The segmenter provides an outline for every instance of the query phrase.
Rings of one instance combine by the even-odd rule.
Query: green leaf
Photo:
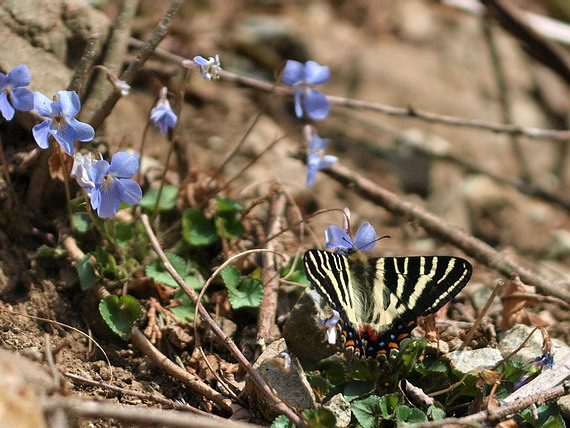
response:
[[[440,359],[430,358],[426,357],[423,361],[419,362],[416,366],[416,370],[417,370],[424,375],[435,374],[448,373],[448,365]]]
[[[235,266],[228,265],[221,271],[221,275],[224,282],[227,288],[237,288],[240,282],[241,276],[241,272]]]
[[[411,412],[406,422],[410,424],[413,424],[422,422],[426,422],[429,420],[424,412],[417,408],[411,408]]]
[[[352,402],[351,408],[354,415],[357,420],[362,426],[364,428],[372,428],[376,426],[376,423],[381,413],[379,405],[380,396],[372,395],[364,399]]]
[[[89,228],[91,224],[91,222],[88,215],[86,214],[74,214],[73,217],[74,226],[77,231],[81,233],[85,233]]]
[[[399,402],[399,397],[395,394],[386,394],[381,397],[379,401],[379,405],[381,412],[383,418],[387,419],[391,419]]]
[[[185,240],[192,245],[197,246],[205,246],[214,243],[219,239],[216,230],[214,222],[206,217],[202,212],[196,209],[188,209],[184,211],[182,218],[182,234]]]
[[[303,415],[308,419],[307,424],[309,428],[327,428],[336,426],[336,418],[332,412],[328,408],[320,407],[315,410],[304,410]]]
[[[179,191],[178,187],[170,185],[165,185],[162,190],[161,196],[157,208],[159,212],[167,211],[175,207]],[[146,209],[150,210],[154,209],[158,195],[159,188],[157,187],[151,189],[147,191],[140,201],[139,205]]]
[[[117,271],[117,266],[116,261],[112,254],[106,250],[99,246],[93,254],[92,254],[96,260],[98,269],[104,272],[112,273],[112,274],[116,275]]]
[[[134,233],[134,229],[132,224],[118,221],[113,221],[113,227],[115,236],[120,247],[123,248],[133,239]]]
[[[220,214],[220,212],[239,212],[243,210],[243,206],[238,202],[227,197],[217,197],[215,198],[217,205],[217,210]]]
[[[233,237],[238,238],[245,233],[245,228],[238,217],[232,212],[226,213],[219,213],[215,216],[223,221],[223,230],[225,233],[224,237]],[[221,231],[219,227],[217,227],[217,232],[220,237],[222,235]]]
[[[136,321],[141,315],[142,311],[139,302],[133,297],[129,295],[119,297],[114,295],[110,295],[102,299],[99,304],[99,311],[104,320],[111,329],[118,335],[124,339],[127,339],[131,332],[133,326]]]
[[[227,286],[230,303],[233,309],[238,309],[244,307],[258,307],[261,302],[263,293],[261,283],[260,281],[253,279],[245,279],[240,283],[239,290]]]
[[[188,263],[181,257],[173,253],[169,253],[165,253],[166,257],[172,265],[175,270],[189,287],[193,289],[199,289],[203,286],[196,276],[187,274],[188,266],[187,268]],[[158,260],[149,264],[145,267],[145,274],[153,278],[155,281],[173,288],[178,288],[179,286],[166,269],[160,260]]]
[[[271,426],[271,428],[293,428],[293,424],[288,418],[283,415],[281,415],[274,419],[274,420]]]
[[[261,282],[258,280],[249,278],[242,281],[240,280],[241,272],[233,266],[227,266],[222,270],[221,275],[229,295],[230,303],[233,309],[238,309],[244,307],[257,307],[261,303],[262,291]]]
[[[426,411],[427,414],[430,420],[434,420],[434,421],[443,419],[447,416],[446,415],[445,411],[434,405],[430,405]]]
[[[193,320],[195,316],[195,308],[194,304],[182,289],[175,291],[173,299],[181,301],[179,306],[171,307],[168,310],[176,316],[180,320],[184,322],[188,322]]]
[[[359,397],[370,394],[375,388],[375,386],[373,383],[362,381],[352,381],[347,384],[344,389],[344,395],[347,400],[351,401]]]
[[[307,373],[306,377],[310,385],[313,390],[318,391],[320,396],[327,396],[332,389],[333,386],[329,380],[323,376]]]
[[[94,285],[99,279],[94,266],[91,259],[93,255],[89,254],[85,254],[78,262],[76,265],[76,269],[78,274],[81,290],[84,291]]]
[[[396,407],[395,412],[395,417],[398,425],[402,423],[407,421],[410,416],[412,412],[412,409],[406,405],[400,405]]]

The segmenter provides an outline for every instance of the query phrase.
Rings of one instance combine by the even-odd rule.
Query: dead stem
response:
[[[330,103],[351,108],[367,110],[396,117],[410,117],[432,123],[439,123],[444,125],[480,129],[499,134],[519,135],[534,139],[547,139],[561,141],[570,141],[570,130],[558,130],[527,127],[522,127],[515,125],[502,124],[483,120],[462,118],[434,113],[417,109],[411,106],[405,107],[396,107],[384,104],[357,100],[335,96],[326,96]],[[294,95],[294,89],[280,87],[274,88],[274,84],[225,70],[221,70],[221,78],[250,87],[279,95]],[[154,53],[160,57],[178,63],[191,60],[171,53],[163,49],[156,49]],[[131,45],[140,46],[142,42],[131,38]]]
[[[155,28],[149,39],[144,43],[135,59],[119,78],[130,85],[133,81],[136,74],[144,64],[150,57],[157,46],[167,34],[170,28],[173,19],[184,0],[171,0],[170,5],[164,16]],[[90,123],[96,131],[105,119],[111,112],[116,103],[121,97],[120,91],[114,88],[113,91],[107,95],[100,105],[86,121]]]
[[[275,321],[277,309],[277,302],[280,276],[279,272],[282,267],[282,262],[278,262],[275,258],[274,253],[279,253],[283,247],[283,243],[276,239],[267,242],[266,248],[273,253],[263,253],[262,260],[263,265],[262,276],[263,293],[258,315],[256,343],[262,351],[271,340],[275,326]],[[267,225],[267,235],[272,235],[283,229],[283,225],[286,219],[287,197],[285,193],[278,190],[273,196],[270,202],[269,211],[269,217]]]
[[[201,304],[195,292],[187,286],[179,274],[175,271],[162,250],[150,225],[148,217],[144,213],[141,217],[142,221],[153,248],[173,278],[194,303],[198,312],[206,324],[228,349],[237,360],[242,368],[250,375],[252,380],[258,387],[264,396],[274,404],[277,411],[281,413],[291,420],[296,425],[302,427],[306,427],[304,419],[278,397],[273,392],[271,388],[263,378],[253,367],[236,345],[220,328]],[[204,286],[205,289],[213,278],[228,264],[236,257],[256,252],[268,251],[262,248],[257,250],[250,250],[232,257],[216,270],[208,280]]]
[[[353,190],[364,198],[384,208],[395,215],[417,222],[431,235],[443,241],[448,242],[464,251],[467,255],[509,277],[514,273],[518,274],[525,283],[532,284],[553,295],[562,299],[570,299],[570,291],[554,284],[544,279],[517,263],[505,257],[499,252],[490,246],[455,226],[451,225],[443,219],[414,203],[405,200],[390,191],[363,177],[344,166],[338,163],[323,172]]]

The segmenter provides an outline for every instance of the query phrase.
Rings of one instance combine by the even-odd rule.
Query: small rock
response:
[[[504,358],[521,345],[524,340],[529,336],[533,329],[533,327],[517,324],[505,332],[504,337],[499,343],[499,349]],[[536,330],[523,348],[518,351],[511,359],[524,365],[536,357],[542,355],[542,350],[543,338],[540,331]],[[557,339],[552,339],[553,351],[555,362],[560,357],[570,351],[570,347]]]
[[[567,419],[570,418],[570,395],[566,395],[558,399],[557,404],[559,408],[560,412],[563,417]]]
[[[481,370],[491,368],[497,364],[498,362],[502,360],[501,352],[497,349],[493,348],[482,348],[480,349],[472,350],[454,351],[446,355],[452,363],[454,369],[464,374],[469,373],[474,373]]]
[[[326,314],[321,308],[323,304],[322,298],[316,291],[308,289],[303,294],[293,308],[283,329],[283,336],[286,340],[288,349],[297,357],[303,366],[319,361],[334,354],[338,350],[337,346],[328,344],[328,342],[324,342],[325,336],[325,332],[318,327],[318,321],[329,318],[331,314]]]
[[[254,368],[257,370],[279,397],[289,404],[296,410],[300,412],[307,409],[316,409],[316,404],[314,394],[296,357],[291,355],[290,367],[284,367],[281,352],[287,352],[286,344],[284,339],[280,339],[267,347],[254,364]],[[260,392],[250,378],[246,378],[246,389],[252,411],[257,411],[269,420],[273,419],[279,414]]]
[[[39,348],[35,346],[34,346],[27,348],[23,349],[20,353],[24,356],[34,361],[41,362],[43,359],[43,355]]]
[[[335,395],[328,401],[323,406],[328,409],[333,413],[336,418],[336,428],[344,428],[349,426],[351,419],[351,409],[350,404],[341,393]]]

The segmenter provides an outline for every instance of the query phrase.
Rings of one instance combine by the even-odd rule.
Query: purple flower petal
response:
[[[294,98],[295,108],[295,113],[297,118],[302,118],[303,114],[303,110],[301,100],[301,98],[303,90],[299,88],[295,90]]]
[[[309,151],[318,150],[323,150],[329,145],[330,141],[330,140],[326,139],[322,139],[316,135],[315,135],[311,138],[308,149]]]
[[[177,121],[177,117],[171,109],[170,105],[164,104],[160,104],[151,110],[150,118],[154,121],[155,126],[159,127],[162,133],[166,135],[168,133],[168,129],[174,127]]]
[[[142,190],[138,183],[134,180],[130,179],[123,179],[119,178],[117,181],[117,186],[120,191],[120,200],[128,204],[137,204],[141,200],[142,196]]]
[[[101,193],[99,188],[93,188],[90,193],[91,205],[94,210],[98,210],[99,207],[101,202]]]
[[[49,138],[50,132],[49,134],[50,127],[52,120],[50,119],[46,119],[41,123],[34,126],[32,131],[34,139],[40,148],[45,149],[49,148]]]
[[[100,201],[99,206],[97,210],[98,216],[103,218],[108,217],[113,217],[117,212],[119,208],[120,204],[120,195],[121,197],[120,184],[118,187],[117,179],[113,179],[113,182],[106,182],[105,185],[100,187]]]
[[[193,59],[193,61],[197,64],[201,66],[205,66],[208,65],[208,60],[200,56],[195,56]]]
[[[86,123],[78,121],[77,119],[71,117],[67,119],[68,125],[73,129],[74,133],[74,138],[79,141],[84,142],[90,141],[94,138],[95,132],[92,126]]]
[[[315,181],[318,171],[317,169],[307,169],[307,179],[306,184],[308,188],[312,187]]]
[[[374,228],[367,222],[366,222],[361,225],[356,234],[354,241],[354,245],[357,249],[362,250],[368,250],[374,247],[376,240],[376,233]]]
[[[321,120],[326,118],[329,112],[330,107],[329,102],[325,95],[316,90],[311,88],[307,88],[304,93],[303,97],[304,105],[304,110],[309,117],[314,120]]]
[[[23,111],[29,111],[33,109],[34,105],[34,97],[32,92],[26,88],[20,87],[12,90],[11,95],[12,104],[16,110]]]
[[[282,74],[282,81],[287,84],[292,85],[305,81],[305,68],[303,64],[297,61],[293,60],[288,60]]]
[[[324,155],[319,161],[318,169],[320,170],[328,168],[334,164],[339,159],[335,156],[329,155]]]
[[[328,81],[330,77],[330,70],[328,66],[322,66],[317,63],[313,61],[307,61],[305,64],[306,83],[314,85],[324,83]]]
[[[73,156],[74,154],[74,147],[75,133],[73,128],[67,124],[59,128],[59,129],[51,127],[50,130],[50,134],[54,136],[56,140],[68,155]]]
[[[353,249],[354,247],[351,239],[347,232],[344,229],[337,225],[331,225],[325,230],[326,242],[326,248],[338,248]]]
[[[7,84],[7,78],[6,74],[0,72],[0,90],[4,90]]]
[[[75,91],[58,91],[59,100],[61,107],[61,111],[63,114],[63,116],[69,117],[73,117],[80,111],[81,107],[81,103],[77,94]]]
[[[0,95],[0,111],[6,120],[10,121],[13,118],[15,111],[14,109],[8,100],[7,93],[5,92],[1,92]]]
[[[117,152],[112,158],[109,173],[116,177],[129,178],[135,174],[139,167],[139,158],[138,154],[133,154],[125,152]]]
[[[9,72],[7,76],[6,83],[8,85],[12,88],[16,88],[23,87],[29,85],[31,79],[31,75],[27,66],[23,64],[14,68]]]
[[[52,106],[53,101],[41,93],[36,91],[34,94],[34,108],[39,115],[46,117],[54,117]]]
[[[92,172],[93,176],[92,177],[93,181],[96,185],[100,185],[104,181],[104,177],[108,174],[110,169],[110,165],[107,161],[103,160],[98,160],[92,164]]]

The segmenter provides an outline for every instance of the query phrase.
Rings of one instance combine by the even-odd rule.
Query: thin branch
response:
[[[255,425],[226,420],[222,422],[217,420],[194,414],[172,410],[163,410],[139,406],[118,405],[113,403],[97,401],[90,401],[79,399],[63,397],[53,397],[46,400],[44,408],[49,411],[57,409],[63,410],[67,413],[77,417],[97,419],[105,418],[106,419],[112,418],[116,419],[143,427],[154,426],[181,428],[219,428],[234,427],[253,428]]]
[[[277,411],[284,415],[296,425],[300,427],[306,427],[305,420],[278,397],[274,393],[263,377],[257,372],[235,344],[232,339],[227,336],[215,322],[207,311],[200,303],[195,292],[187,286],[181,277],[172,267],[165,255],[150,225],[148,217],[144,213],[141,217],[142,221],[153,248],[173,278],[196,305],[196,309],[206,324],[212,331],[225,345],[245,371],[250,375],[252,380],[258,387],[260,391],[269,401],[273,403]]]
[[[396,107],[378,103],[369,102],[334,96],[326,96],[330,103],[357,109],[369,110],[395,117],[409,117],[433,123],[439,123],[444,125],[479,129],[499,134],[516,135],[524,136],[533,139],[546,139],[562,141],[570,140],[570,130],[559,130],[525,127],[510,125],[475,119],[468,119],[433,113],[411,107]],[[294,93],[294,89],[281,87],[274,88],[274,84],[225,70],[221,70],[220,74],[223,79],[236,82],[240,84],[267,92],[272,92],[278,95],[287,95],[291,97]],[[161,49],[156,49],[155,53],[158,57],[178,63],[190,60]],[[131,45],[139,46],[141,42],[135,39],[131,39]]]
[[[121,76],[120,79],[130,85],[138,71],[150,57],[157,46],[167,34],[171,25],[173,18],[178,11],[183,1],[184,0],[171,0],[169,8],[153,32],[148,40],[141,48],[137,56]],[[101,125],[104,120],[110,113],[114,106],[121,96],[119,90],[115,89],[103,102],[98,110],[94,112],[92,116],[87,121],[96,129]]]
[[[386,209],[395,215],[405,217],[415,221],[433,236],[450,243],[461,249],[468,255],[489,267],[494,269],[509,277],[515,272],[526,283],[532,284],[557,297],[564,299],[570,299],[570,291],[545,280],[517,263],[505,257],[499,252],[487,244],[468,234],[457,227],[451,225],[441,218],[418,205],[402,199],[397,195],[352,171],[346,167],[338,163],[323,171],[328,175],[356,192],[366,199]]]
[[[537,34],[528,24],[525,17],[518,8],[508,1],[502,0],[482,0],[482,3],[487,7],[489,15],[496,19],[504,29],[519,41],[523,50],[534,59],[550,69],[554,72],[570,86],[570,59],[562,49],[554,43]]]
[[[275,239],[267,242],[267,249],[273,253],[265,253],[262,255],[263,267],[262,274],[263,294],[259,310],[257,326],[257,345],[263,348],[270,342],[275,325],[280,274],[279,273],[282,263],[276,261],[274,252],[279,252],[279,247],[282,247],[282,243]],[[278,232],[284,228],[284,221],[287,204],[287,195],[278,189],[277,190],[270,202],[267,235],[272,235]],[[279,184],[275,184],[276,187],[279,188]]]
[[[494,35],[493,28],[488,15],[482,17],[482,28],[489,51],[490,55],[497,87],[499,102],[501,109],[502,122],[506,124],[513,124],[511,109],[509,102],[507,81],[502,64],[501,57],[498,50]],[[517,136],[510,134],[511,149],[520,170],[521,175],[523,182],[531,182],[531,175],[529,167],[524,155],[521,144]]]
[[[102,33],[97,32],[90,35],[87,40],[83,54],[79,62],[76,66],[70,82],[67,87],[67,91],[75,91],[81,95],[80,93],[85,81],[86,77],[100,52],[102,47]]]
[[[206,412],[190,405],[178,402],[153,394],[135,391],[98,381],[86,378],[72,373],[67,372],[63,375],[73,380],[85,384],[105,389],[116,392],[121,395],[129,395],[146,400],[153,401],[172,408],[176,410],[191,412],[206,417],[220,421],[227,421],[227,420],[211,413]]]
[[[222,408],[226,412],[232,414],[231,401],[217,391],[213,389],[196,376],[191,374],[186,370],[180,367],[170,360],[167,356],[163,354],[155,347],[150,342],[138,328],[134,327],[131,334],[130,339],[144,355],[148,356],[158,367],[164,369],[168,374],[181,381],[195,392],[211,400]]]

